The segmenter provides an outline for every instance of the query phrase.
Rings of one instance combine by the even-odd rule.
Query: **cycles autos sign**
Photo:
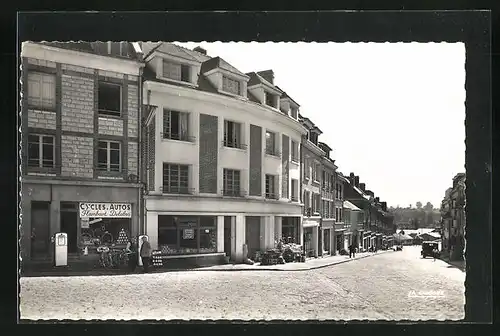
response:
[[[102,218],[131,218],[131,203],[91,203],[81,202],[79,205],[80,218],[95,218],[97,217]]]

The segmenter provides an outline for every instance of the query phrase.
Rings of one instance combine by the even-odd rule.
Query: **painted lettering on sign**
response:
[[[93,217],[108,218],[131,218],[131,203],[93,203],[81,202],[79,205],[80,217],[83,218]]]

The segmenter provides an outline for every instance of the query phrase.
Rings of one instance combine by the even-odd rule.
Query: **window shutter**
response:
[[[30,73],[28,76],[28,97],[30,105],[39,106],[41,102],[42,80],[41,75],[36,73]]]

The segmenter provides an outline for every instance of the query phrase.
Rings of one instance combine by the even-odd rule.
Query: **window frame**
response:
[[[27,164],[28,169],[56,169],[56,138],[54,135],[37,133],[28,133],[27,145],[28,145],[26,158]],[[43,146],[45,145],[43,141],[44,138],[52,138],[52,166],[44,166],[44,160],[43,156],[44,152]],[[29,148],[32,143],[30,140],[30,137],[35,137],[39,138],[37,143],[38,147],[38,165],[30,165],[30,152]]]
[[[108,117],[115,118],[123,118],[123,85],[116,82],[108,81],[100,79],[98,81],[97,98],[97,102],[98,116],[108,118]],[[106,86],[111,86],[118,87],[120,92],[119,97],[119,111],[107,110],[100,107],[101,85]]]
[[[186,111],[181,111],[167,108],[163,108],[162,133],[162,139],[167,140],[171,140],[187,142],[192,142],[193,138],[190,134],[191,129],[190,125],[191,117],[191,113]],[[172,131],[172,113],[178,113],[178,126],[179,134],[173,134]],[[183,119],[185,119],[186,126],[186,130],[184,132],[182,127]],[[177,138],[173,136],[176,135]]]
[[[241,96],[242,86],[241,81],[238,80],[229,76],[223,75],[222,76],[222,91],[223,91],[230,94]],[[230,83],[236,83],[237,92],[232,91]]]
[[[114,173],[118,174],[123,172],[123,145],[121,141],[103,139],[99,139],[97,145],[97,155],[96,170],[100,172]],[[112,143],[120,145],[118,150],[119,152],[118,158],[119,158],[118,170],[111,170],[111,151],[117,149],[112,149],[111,146]],[[104,149],[100,147],[101,143],[106,143],[106,157],[107,155],[106,164],[106,169],[101,168],[99,160],[99,151]]]
[[[267,155],[276,156],[277,156],[277,133],[266,129],[265,134],[265,152]],[[271,137],[269,137],[269,139],[272,138],[272,147],[271,149],[270,144],[268,144],[268,134],[273,136]]]
[[[192,84],[191,75],[192,70],[192,66],[188,64],[164,58],[163,60],[162,58],[162,66],[161,77],[167,80],[170,80],[182,83],[187,83]],[[180,75],[177,79],[177,77],[171,77],[167,76],[165,71],[166,67],[165,66],[166,64],[170,66],[179,66],[180,68]],[[187,72],[183,72],[184,69]]]
[[[291,161],[297,163],[299,162],[299,149],[298,142],[294,141],[296,140],[291,140]]]
[[[265,174],[265,198],[268,199],[278,199],[279,195],[278,192],[276,175],[270,174]],[[272,184],[270,181],[272,178]]]
[[[228,119],[224,119],[223,134],[223,145],[224,147],[240,149],[244,149],[243,140],[242,142],[243,136],[243,123],[235,121]],[[232,127],[233,139],[229,140],[228,131]]]
[[[277,99],[277,95],[266,90],[264,92],[264,104],[269,107],[271,107],[275,109],[279,108],[278,107]],[[272,99],[273,105],[269,105],[268,102],[268,97],[271,97]]]
[[[190,177],[191,169],[190,165],[186,164],[182,164],[169,162],[163,162],[162,167],[162,182],[161,186],[162,194],[166,194],[185,195],[191,194],[190,183],[191,185]],[[172,167],[177,167],[177,176],[176,183],[177,181],[177,186],[172,185]],[[182,179],[184,172],[186,176],[185,186],[180,185],[184,182]],[[166,174],[166,168],[168,168],[168,185],[165,178]],[[177,187],[177,191],[173,190]]]
[[[224,196],[241,196],[242,191],[241,188],[241,171],[236,169],[223,168],[223,190],[222,192]]]
[[[299,191],[298,184],[299,183],[298,179],[293,179],[292,177],[291,182],[291,200],[295,202],[299,201],[298,195]],[[295,185],[294,187],[294,183],[295,181]]]
[[[56,111],[56,74],[40,71],[29,71],[27,77],[28,77],[26,85],[28,107],[32,109],[47,111]],[[51,82],[53,79],[51,90],[54,96],[50,98],[50,104],[44,104],[43,91],[44,93],[44,78],[51,78]],[[32,76],[36,76],[36,75],[40,76],[40,80],[38,80],[40,97],[31,97],[32,92],[33,91],[29,89],[33,80]],[[33,100],[38,100],[38,104],[33,102]]]

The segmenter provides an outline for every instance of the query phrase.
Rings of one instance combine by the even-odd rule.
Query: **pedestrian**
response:
[[[140,251],[140,255],[143,265],[144,273],[148,273],[151,259],[152,249],[150,244],[146,236],[142,236],[142,245]]]
[[[137,248],[136,239],[135,237],[133,238],[129,238],[129,240],[126,247],[126,251],[128,255],[128,262],[129,270],[130,272],[134,272],[136,268],[137,264]]]
[[[351,258],[355,257],[355,249],[352,243],[351,246],[350,244],[348,248],[349,250],[349,257]]]

